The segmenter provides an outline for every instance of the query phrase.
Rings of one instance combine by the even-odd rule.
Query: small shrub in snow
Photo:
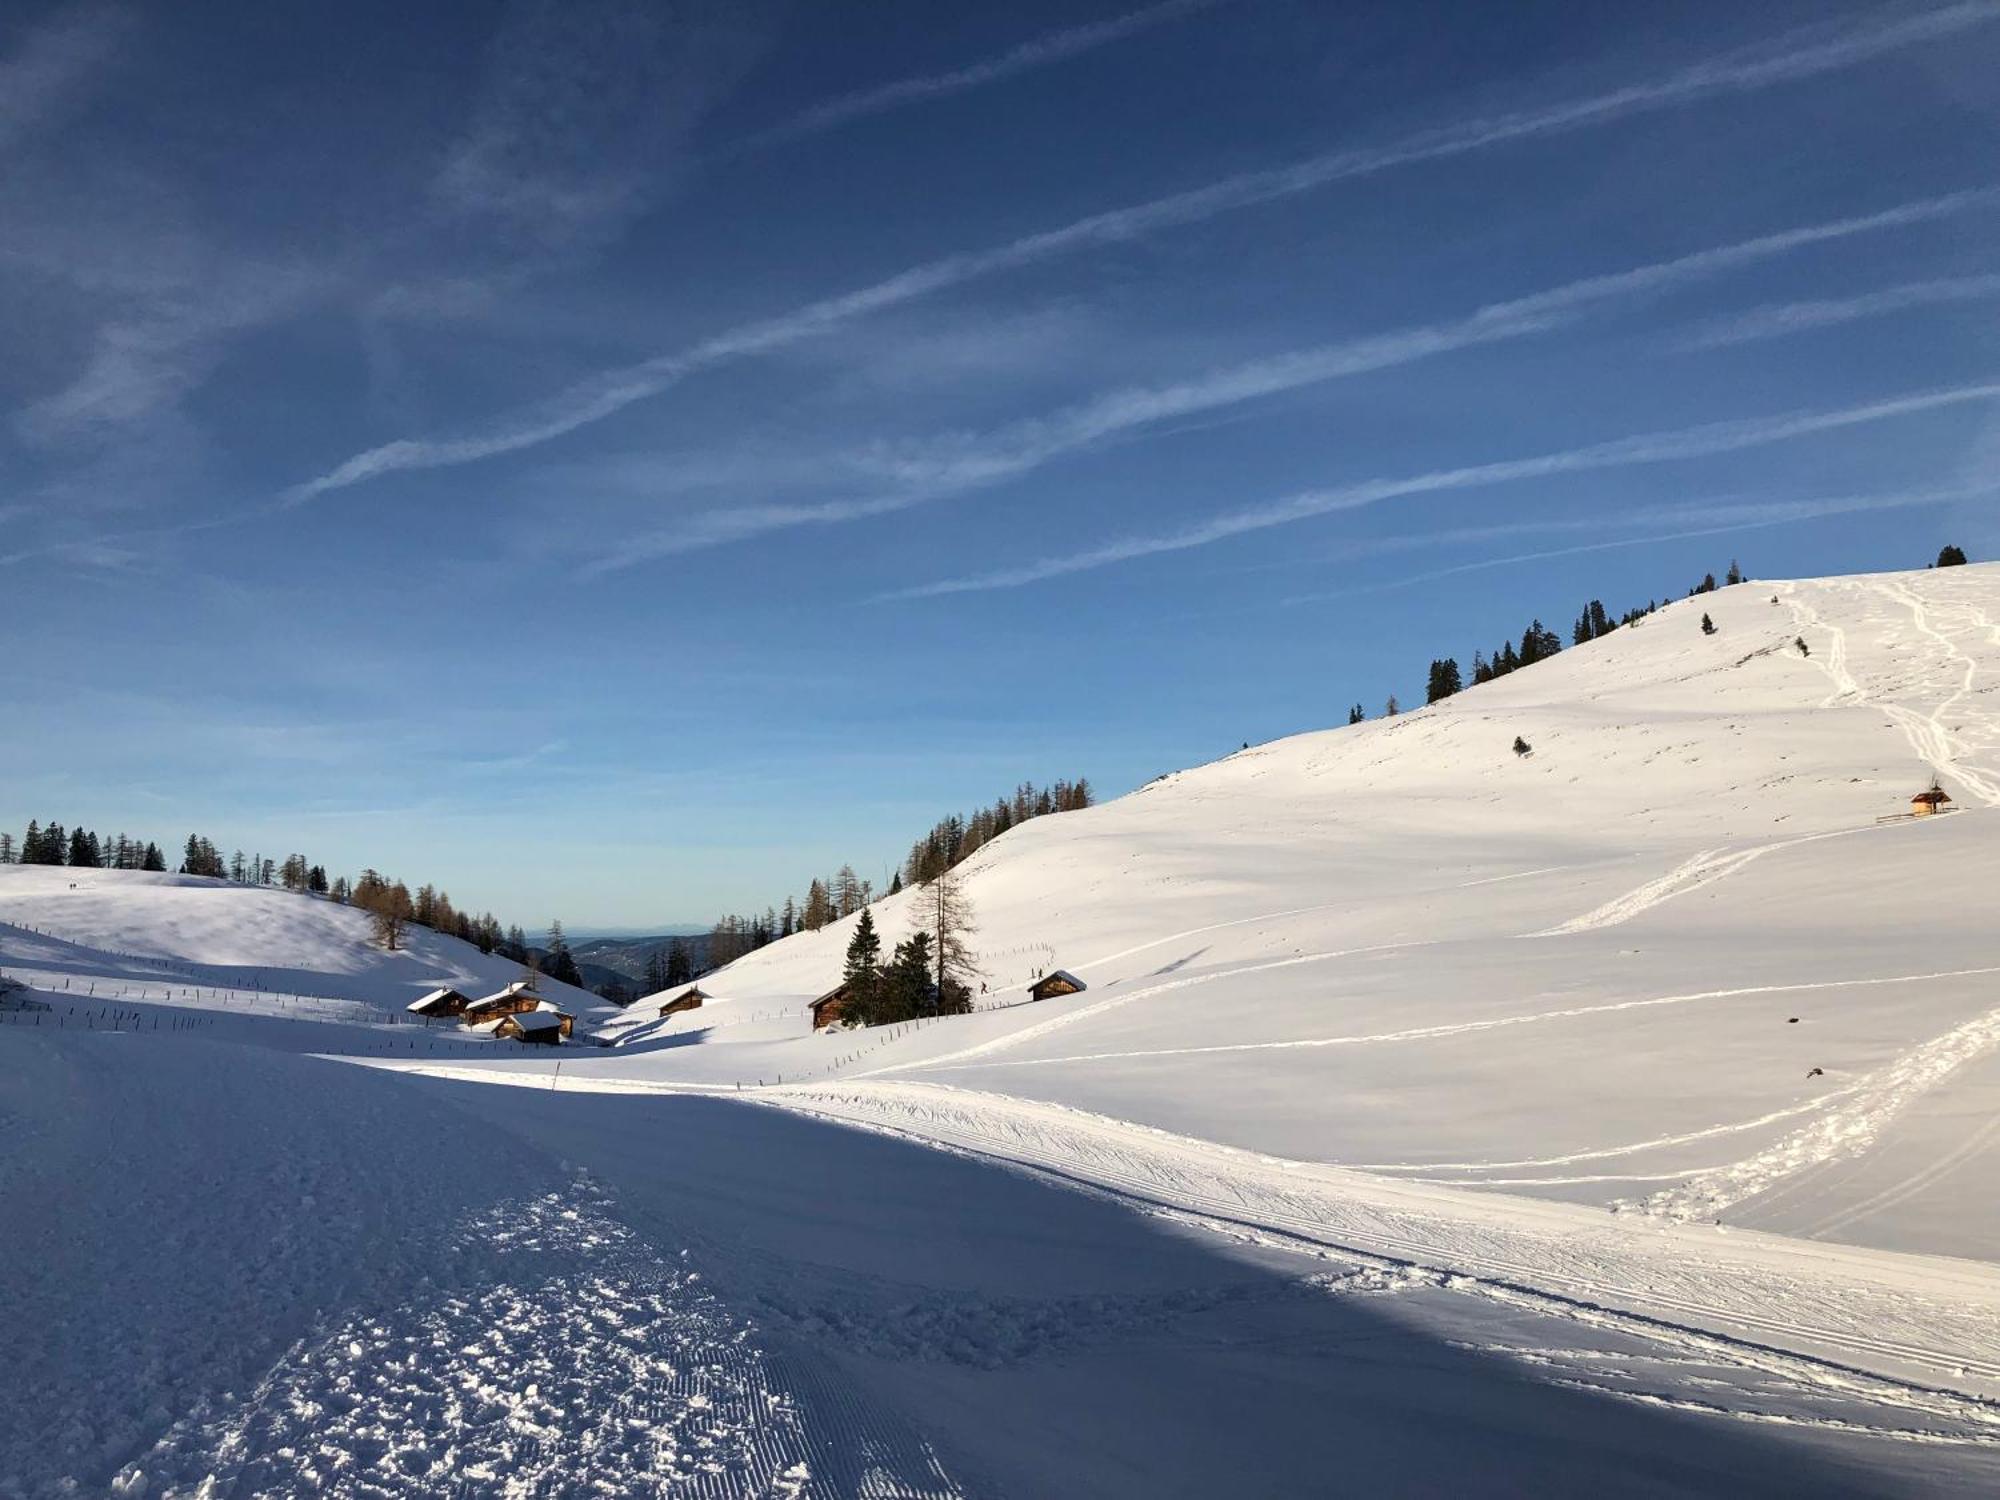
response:
[[[1704,613],[1701,619],[1701,629],[1703,634],[1711,636],[1717,632],[1717,628],[1708,614]]]
[[[1513,742],[1513,751],[1517,756],[1526,757],[1532,753],[1532,748],[1525,739],[1517,735]]]
[[[1808,644],[1805,642],[1802,636],[1795,638],[1795,645],[1799,653],[1803,657],[1809,657],[1810,651]]]

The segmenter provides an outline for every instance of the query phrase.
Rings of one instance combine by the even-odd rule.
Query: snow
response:
[[[1463,1488],[1468,1474],[1520,1492],[1990,1491],[2000,1467],[2000,661],[2000,567],[1977,567],[1724,588],[1428,710],[1247,749],[1102,806],[1018,826],[962,867],[988,986],[974,1016],[814,1035],[806,1006],[838,979],[852,919],[775,944],[703,979],[699,1010],[592,1015],[609,1047],[550,1053],[388,1020],[425,988],[495,989],[519,971],[421,931],[398,956],[369,948],[360,914],[305,897],[157,876],[0,868],[0,966],[55,1008],[0,1016],[0,1187],[36,1173],[80,1186],[82,1238],[117,1263],[111,1281],[46,1255],[54,1212],[0,1222],[0,1253],[31,1268],[31,1327],[82,1329],[75,1351],[39,1332],[17,1378],[49,1393],[0,1418],[0,1496],[120,1484],[189,1493],[214,1474],[248,1492],[435,1493],[512,1474],[547,1493],[596,1474],[615,1493],[1190,1493]],[[211,1312],[172,1306],[200,1285],[258,1338],[197,1337],[187,1362],[158,1353]],[[348,1250],[273,1265],[254,1236],[273,1232]],[[1020,992],[1061,964],[1088,991],[1032,1004]],[[873,906],[885,947],[909,930],[907,894]],[[58,1446],[31,1439],[82,1410],[94,1430]],[[1935,775],[1956,810],[1904,815]],[[289,1121],[299,1096],[352,1130]],[[90,1288],[158,1281],[127,1308]],[[362,1254],[356,1223],[399,1226]],[[512,1225],[537,1248],[503,1265]]]

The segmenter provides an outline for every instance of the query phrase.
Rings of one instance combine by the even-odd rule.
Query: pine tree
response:
[[[543,971],[556,981],[578,987],[583,987],[582,977],[571,952],[560,919],[551,921],[547,939],[547,958]]]
[[[146,844],[141,866],[142,870],[149,872],[164,872],[166,868],[163,855],[157,844],[150,841]]]
[[[1794,645],[1802,657],[1810,657],[1810,648],[1801,635],[1795,638]]]
[[[1732,559],[1724,582],[1730,586],[1745,582],[1745,576],[1737,561]]]
[[[0,833],[0,864],[12,864],[16,862],[15,849],[15,843],[12,833]]]
[[[1400,707],[1397,698],[1392,694],[1386,701],[1384,713],[1386,717],[1396,717],[1400,712]]]
[[[1512,748],[1516,756],[1525,757],[1531,754],[1531,747],[1525,739],[1517,735],[1514,740]]]
[[[1711,636],[1717,632],[1717,628],[1708,614],[1704,613],[1701,618],[1700,625],[1703,634]]]
[[[1366,716],[1361,704],[1355,703],[1350,709],[1347,723],[1351,726],[1364,722]]]
[[[865,1024],[873,1024],[873,1016],[878,1006],[879,976],[881,945],[870,911],[863,907],[846,951],[842,983],[849,990],[851,1011]]]
[[[694,969],[690,947],[683,938],[675,937],[668,942],[666,953],[666,987],[670,988],[690,982],[694,977]]]
[[[902,1021],[933,1014],[936,997],[932,977],[933,963],[929,933],[919,928],[897,946],[891,961],[881,974],[875,1024]]]
[[[1455,659],[1442,659],[1431,662],[1427,692],[1427,704],[1434,704],[1462,690],[1462,684],[1459,666]]]
[[[1935,566],[1942,567],[1966,565],[1968,560],[1964,551],[1956,545],[1947,544],[1940,551]]]
[[[899,870],[892,873],[892,877],[888,892],[892,896],[899,893],[903,888],[901,872]]]

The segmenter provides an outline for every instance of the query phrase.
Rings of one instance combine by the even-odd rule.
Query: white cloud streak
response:
[[[1115,391],[1043,418],[1012,425],[997,432],[871,456],[870,462],[904,487],[890,494],[809,504],[750,506],[698,515],[674,528],[626,540],[584,569],[586,576],[601,575],[663,557],[798,526],[835,524],[885,514],[1009,479],[1133,431],[1341,378],[1402,365],[1468,347],[1540,334],[1568,325],[1606,305],[1642,297],[1814,245],[1945,217],[1994,198],[1992,190],[1976,190],[1899,205],[1883,211],[1799,227],[1487,305],[1459,320],[1418,326],[1252,361],[1169,385]]]
[[[0,150],[55,121],[76,104],[86,85],[112,61],[134,25],[134,16],[125,8],[102,4],[76,4],[63,7],[41,25],[28,33],[18,53],[0,60]]]
[[[1947,37],[2000,18],[1997,0],[1966,0],[1908,16],[1831,31],[1824,29],[1706,60],[1654,80],[1536,110],[1484,117],[1426,130],[1388,144],[1330,152],[1279,168],[1238,174],[1195,189],[1095,214],[1003,245],[935,260],[856,290],[733,329],[690,347],[600,375],[481,431],[451,437],[401,440],[358,453],[325,473],[286,490],[277,503],[288,507],[389,474],[465,464],[547,443],[662,393],[694,373],[821,336],[851,321],[996,274],[1085,249],[1109,245],[1408,165],[1463,156],[1501,145],[1604,124],[1724,94],[1749,92],[1854,66],[1894,50]]]
[[[1914,282],[1844,298],[1799,301],[1761,306],[1708,322],[1681,342],[1682,348],[1699,350],[1779,337],[1922,307],[2000,298],[2000,273]]]
[[[1169,532],[1119,539],[1088,550],[989,573],[938,582],[879,597],[888,600],[1010,588],[1147,557],[1194,549],[1242,535],[1398,499],[1634,465],[1684,461],[1736,452],[1812,435],[1941,409],[2000,400],[2000,381],[1914,394],[1832,411],[1789,414],[1634,436],[1554,453],[1309,491],[1228,511]]]
[[[886,113],[908,104],[958,94],[1068,60],[1222,2],[1218,0],[1167,0],[1102,21],[1079,25],[1042,34],[993,57],[947,72],[908,77],[874,88],[854,91],[805,110],[786,122],[748,138],[741,149],[757,149],[825,132],[854,120]]]

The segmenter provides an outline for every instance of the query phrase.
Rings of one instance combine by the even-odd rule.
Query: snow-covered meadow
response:
[[[875,1032],[812,1032],[805,1005],[837,980],[852,920],[774,944],[705,979],[702,1008],[663,1019],[639,1006],[606,1026],[620,1046],[532,1051],[383,1023],[431,984],[497,988],[513,967],[421,932],[404,955],[370,950],[357,914],[317,900],[168,877],[0,867],[0,968],[56,1009],[0,1019],[0,1176],[20,1386],[0,1435],[0,1496],[84,1492],[338,1493],[989,1494],[1428,1492],[1478,1473],[1522,1493],[1917,1493],[2000,1482],[2000,566],[1729,587],[1421,712],[1250,748],[1095,808],[1018,826],[963,867],[988,983],[976,1015]],[[1026,982],[1057,965],[1087,982],[1083,994],[1026,1004]],[[907,893],[872,908],[888,945],[908,930]],[[1906,816],[1933,776],[1954,801],[1945,817]]]

